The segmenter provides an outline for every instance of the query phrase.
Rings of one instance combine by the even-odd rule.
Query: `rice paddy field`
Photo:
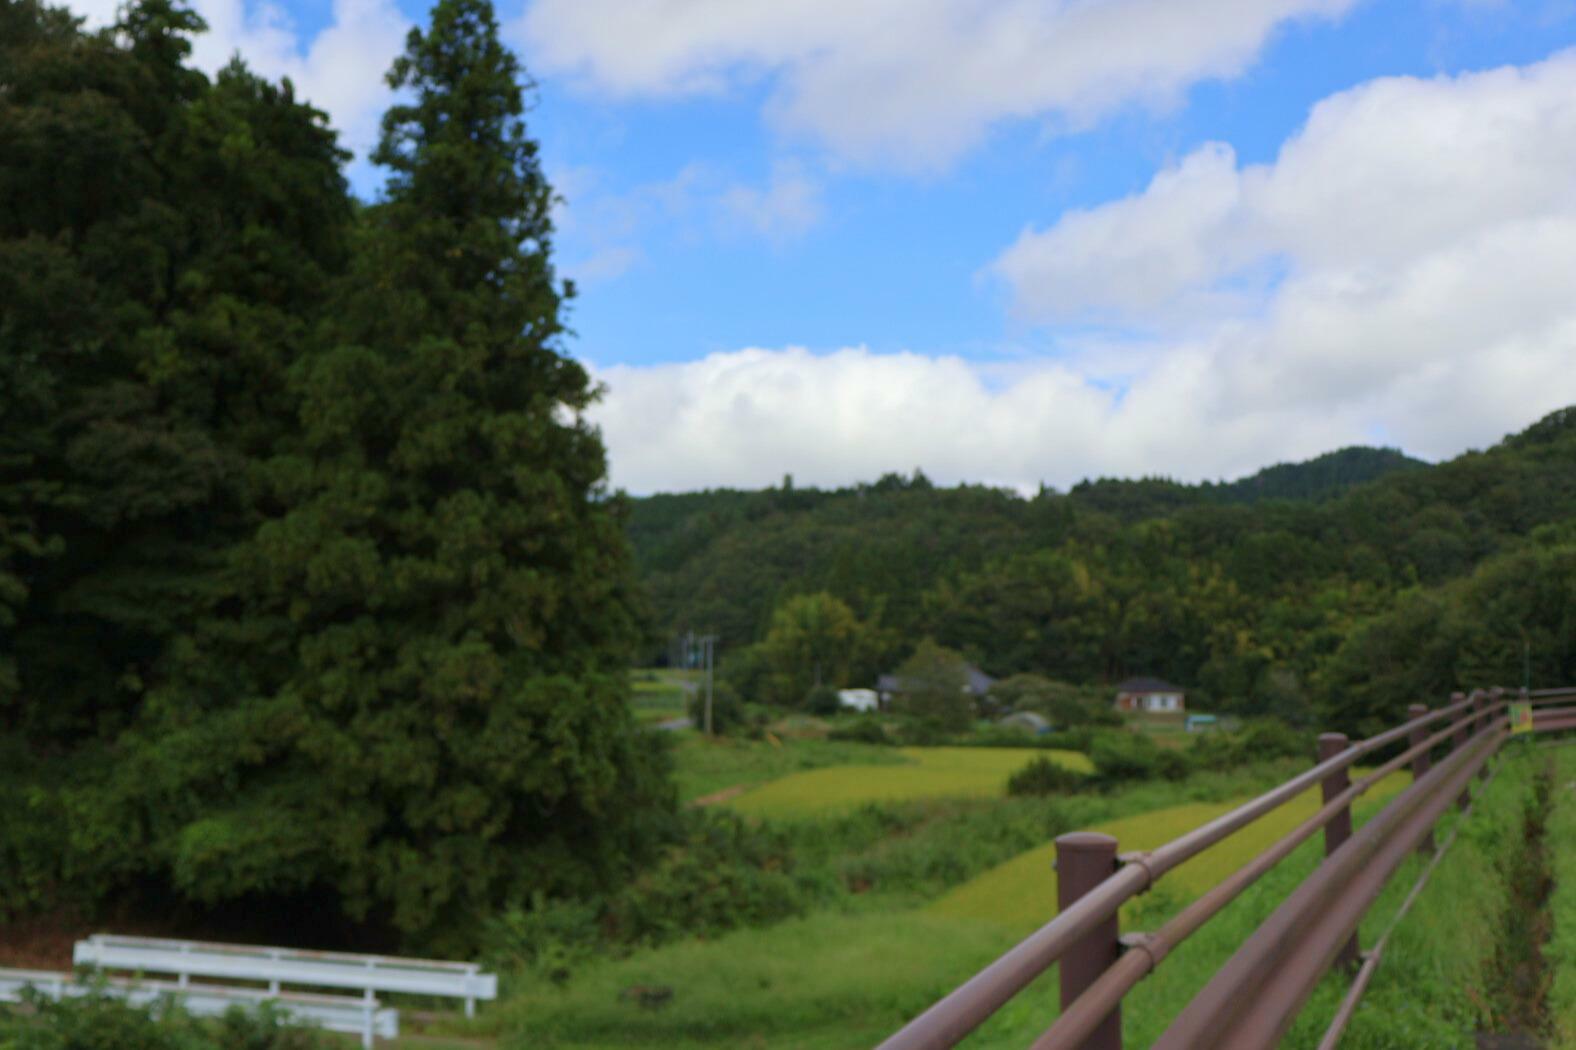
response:
[[[1043,756],[1077,772],[1093,771],[1087,756],[1077,752],[1020,748],[933,747],[900,749],[898,762],[880,765],[843,765],[800,772],[771,781],[733,798],[728,804],[740,813],[763,817],[792,818],[849,810],[871,803],[950,797],[990,797],[1004,795],[1007,779],[1035,757]]]

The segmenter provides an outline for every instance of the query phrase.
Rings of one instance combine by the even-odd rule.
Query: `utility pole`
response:
[[[697,639],[702,643],[702,650],[705,675],[704,731],[707,736],[713,735],[713,686],[714,648],[717,636],[709,633]]]

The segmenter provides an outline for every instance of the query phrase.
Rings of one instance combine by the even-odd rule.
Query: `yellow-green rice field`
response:
[[[1024,934],[1056,915],[1056,877],[1053,869],[1054,847],[1053,843],[1022,854],[962,885],[932,903],[927,910],[937,914],[995,922]],[[1165,876],[1159,884],[1165,891],[1190,899],[1215,885],[1309,817],[1321,806],[1318,788],[1306,792]],[[1154,849],[1240,804],[1230,803],[1190,803],[1117,820],[1088,829],[1115,836],[1122,851]],[[1392,774],[1363,797],[1369,803],[1392,796],[1410,782],[1406,774]]]
[[[1003,795],[1007,779],[1035,757],[1044,756],[1080,773],[1093,770],[1087,756],[1077,752],[1024,748],[931,747],[902,749],[903,763],[887,765],[846,765],[798,772],[756,787],[732,800],[731,805],[740,812],[758,816],[789,817],[814,815],[874,802],[943,797],[986,797]]]

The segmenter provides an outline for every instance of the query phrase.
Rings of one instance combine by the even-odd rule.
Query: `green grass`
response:
[[[1509,898],[1506,864],[1521,847],[1523,813],[1531,793],[1532,766],[1512,752],[1497,760],[1504,764],[1487,790],[1479,795],[1457,841],[1435,871],[1411,911],[1394,930],[1381,963],[1341,1042],[1342,1050],[1426,1050],[1475,1047],[1475,1032],[1492,1029],[1495,952]],[[1347,988],[1348,978],[1338,974],[1325,978],[1284,1043],[1289,1048],[1313,1047]],[[1399,904],[1420,874],[1424,861],[1414,857],[1396,874],[1362,924],[1362,944],[1369,947],[1391,924]],[[1436,839],[1442,841],[1458,819],[1452,812],[1436,829]]]
[[[681,800],[689,801],[732,787],[747,788],[803,771],[831,766],[871,766],[905,761],[896,749],[875,745],[808,739],[751,740],[727,737],[707,738],[694,731],[674,734],[675,779]]]
[[[1035,757],[1045,756],[1069,768],[1084,772],[1093,771],[1087,756],[1077,752],[1018,748],[983,748],[939,747],[901,749],[902,765],[847,765],[803,772],[772,781],[743,794],[730,803],[738,811],[755,816],[794,817],[852,809],[868,803],[944,797],[987,797],[1003,795],[1007,779]]]
[[[1576,1050],[1576,742],[1559,749],[1557,753],[1557,773],[1552,798],[1552,810],[1546,830],[1554,887],[1550,902],[1553,926],[1550,938],[1543,955],[1554,976],[1548,995],[1548,1011],[1555,1028],[1556,1045],[1563,1050]]]
[[[808,1050],[871,1046],[900,1025],[915,1006],[946,993],[960,973],[979,968],[999,951],[999,935],[975,923],[913,913],[850,915],[825,912],[765,929],[740,931],[711,941],[691,941],[591,966],[565,987],[535,986],[516,993],[496,1012],[506,1048],[575,1048],[579,1050],[654,1047],[690,1050],[725,1047]],[[673,988],[672,1000],[662,1009],[643,1009],[624,990],[652,985]]]

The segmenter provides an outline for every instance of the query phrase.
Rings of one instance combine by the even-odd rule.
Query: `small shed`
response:
[[[869,712],[879,710],[879,697],[876,691],[871,689],[857,688],[839,690],[837,694],[840,706],[844,709],[862,712]]]
[[[1185,712],[1185,692],[1183,688],[1153,677],[1137,677],[1128,679],[1118,684],[1115,705],[1116,710],[1127,712]]]
[[[996,723],[1000,726],[1023,730],[1034,735],[1044,734],[1051,730],[1051,725],[1045,717],[1033,711],[1018,711],[1004,717]]]

